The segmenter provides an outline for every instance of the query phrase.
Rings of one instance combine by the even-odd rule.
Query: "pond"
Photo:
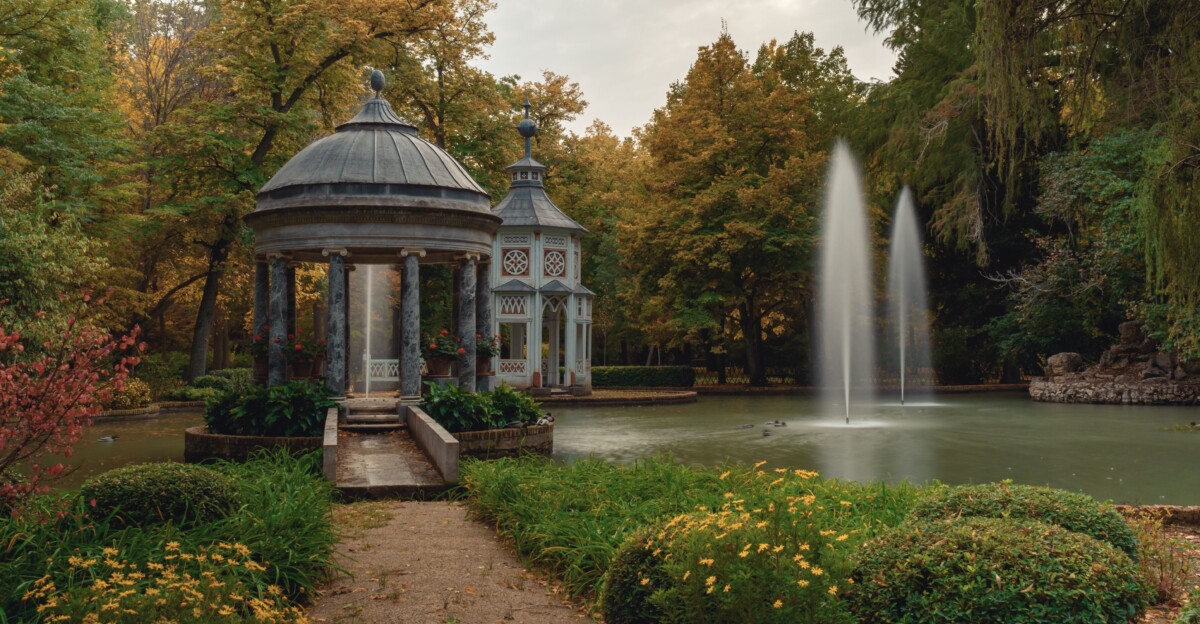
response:
[[[856,417],[851,427],[819,417],[818,398],[794,396],[704,396],[693,404],[626,407],[556,407],[555,457],[567,461],[591,455],[622,463],[666,453],[688,464],[713,465],[728,460],[751,463],[765,459],[770,467],[810,468],[832,478],[921,482],[936,480],[953,484],[988,482],[1011,479],[1018,483],[1051,485],[1125,503],[1200,505],[1200,471],[1195,470],[1200,444],[1200,432],[1170,431],[1171,425],[1200,420],[1200,407],[1136,407],[1034,403],[1023,393],[942,396],[931,405],[883,405]],[[59,483],[60,487],[75,487],[90,475],[130,463],[183,459],[183,429],[203,422],[200,413],[175,413],[153,418],[98,421],[77,445],[74,460],[81,468]],[[786,421],[786,428],[764,424],[774,420]],[[116,442],[99,442],[100,437],[116,435]]]
[[[1053,404],[1033,402],[1023,393],[985,394],[940,396],[934,403],[920,406],[882,405],[854,418],[850,427],[819,417],[819,398],[788,396],[703,396],[694,404],[632,407],[557,407],[555,456],[565,461],[590,455],[624,463],[666,452],[689,464],[712,465],[728,460],[751,463],[765,459],[770,467],[806,468],[841,479],[923,482],[937,480],[952,484],[989,482],[1010,479],[1019,483],[1054,486],[1128,504],[1200,504],[1200,471],[1196,471],[1200,432],[1170,431],[1172,424],[1200,421],[1200,409],[1193,407],[1143,407]],[[786,421],[786,428],[763,424],[775,420]]]

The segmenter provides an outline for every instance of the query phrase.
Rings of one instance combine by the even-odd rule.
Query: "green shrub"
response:
[[[167,462],[133,465],[112,470],[88,479],[81,488],[80,493],[85,500],[94,501],[89,512],[93,518],[102,519],[111,516],[123,524],[140,527],[167,522],[186,524],[210,521],[226,514],[235,504],[233,480],[211,469],[198,465]]]
[[[596,387],[693,387],[695,380],[695,371],[691,367],[685,366],[601,366],[592,368],[592,384]]]
[[[329,397],[329,391],[322,385],[303,380],[295,380],[286,384],[264,388],[252,386],[244,396],[239,389],[232,389],[207,403],[205,413],[205,422],[210,432],[227,435],[275,436],[287,437],[298,436],[318,436],[323,432],[327,409],[336,405]]]
[[[484,393],[488,397],[495,421],[503,423],[518,421],[529,423],[535,423],[541,415],[540,405],[529,394],[516,390],[502,382],[495,390]]]
[[[143,354],[134,371],[134,376],[148,384],[154,397],[159,397],[176,388],[182,386],[189,360],[188,354],[181,352]]]
[[[121,389],[112,389],[111,396],[104,407],[111,410],[126,410],[143,408],[151,404],[152,400],[150,386],[144,381],[134,378],[128,378]]]
[[[217,388],[197,388],[188,386],[169,391],[162,395],[161,399],[167,401],[200,401],[205,402],[216,399],[226,392]]]
[[[959,486],[932,490],[916,504],[910,513],[910,520],[928,520],[972,516],[998,518],[1031,519],[1054,525],[1107,542],[1136,560],[1138,556],[1138,542],[1130,526],[1111,504],[1101,504],[1088,495],[1045,487],[1002,483]]]
[[[650,544],[653,537],[662,527],[652,526],[635,532],[617,550],[605,575],[599,599],[599,609],[606,624],[655,624],[661,620],[662,612],[649,600],[654,592],[666,586],[670,580],[662,570],[659,560],[653,554],[653,548]]]
[[[1136,565],[1120,551],[1089,536],[1032,520],[969,517],[903,524],[860,548],[847,597],[851,609],[863,624],[932,624],[985,621],[991,624],[1082,624],[1135,622],[1148,603],[1151,594],[1141,582]]]
[[[421,408],[431,417],[449,432],[457,432],[483,430],[503,427],[507,422],[493,411],[489,397],[485,394],[478,394],[466,391],[450,384],[428,384],[422,399]]]

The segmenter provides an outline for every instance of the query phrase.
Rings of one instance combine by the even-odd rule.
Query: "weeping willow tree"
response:
[[[1146,247],[1149,293],[1133,307],[1162,341],[1190,358],[1200,358],[1200,262],[1200,105],[1196,97],[1200,81],[1200,19],[1193,0],[993,0],[980,3],[976,39],[981,99],[994,154],[1008,185],[1017,182],[1022,165],[1042,153],[1048,144],[1066,137],[1082,149],[1092,139],[1124,127],[1147,130],[1154,138],[1143,151],[1146,167],[1135,198]]]

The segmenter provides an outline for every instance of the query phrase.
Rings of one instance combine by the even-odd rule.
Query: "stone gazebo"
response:
[[[581,237],[589,231],[560,210],[547,195],[543,183],[548,168],[531,157],[531,140],[539,131],[529,116],[529,101],[525,101],[525,118],[517,127],[525,142],[525,157],[506,168],[511,176],[509,193],[492,209],[503,221],[496,236],[492,252],[497,259],[492,268],[494,307],[497,312],[494,330],[504,336],[498,369],[499,379],[514,387],[537,393],[565,387],[573,394],[591,394],[591,360],[590,355],[593,293],[581,281]]]
[[[337,127],[335,134],[316,140],[286,163],[258,193],[256,210],[244,219],[256,234],[254,333],[269,324],[269,386],[284,383],[286,366],[282,345],[295,319],[295,263],[328,262],[328,297],[326,383],[333,392],[344,396],[348,388],[348,282],[352,264],[401,265],[400,354],[398,372],[402,397],[419,397],[421,386],[421,353],[419,264],[435,263],[455,265],[457,332],[465,352],[458,360],[458,383],[463,389],[476,389],[476,334],[492,329],[488,275],[493,239],[502,219],[490,211],[489,196],[456,160],[440,148],[420,137],[415,126],[400,118],[379,94],[385,83],[378,70],[370,78],[375,94],[353,119]]]

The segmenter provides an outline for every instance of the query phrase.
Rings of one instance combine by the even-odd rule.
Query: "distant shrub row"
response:
[[[695,382],[695,371],[689,366],[601,366],[592,368],[592,382],[594,387],[692,387]]]

